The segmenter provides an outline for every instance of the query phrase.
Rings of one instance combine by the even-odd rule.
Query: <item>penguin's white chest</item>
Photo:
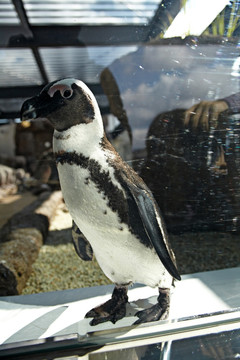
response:
[[[99,189],[91,178],[89,171],[74,164],[58,164],[59,176],[65,202],[74,221],[90,243],[92,247],[97,260],[103,271],[109,279],[115,283],[124,284],[139,282],[153,287],[158,286],[170,286],[171,282],[171,278],[165,269],[154,250],[146,247],[129,230],[128,226],[120,221],[118,214],[111,209],[108,204],[109,199],[105,193]]]
[[[84,234],[84,230],[93,229],[97,228],[100,232],[103,227],[106,232],[106,225],[110,226],[111,230],[117,227],[120,223],[117,213],[113,213],[108,206],[108,198],[106,195],[91,178],[91,174],[88,169],[81,168],[80,166],[73,164],[58,164],[58,169],[61,186],[64,198],[70,213],[79,228],[81,223],[81,230]]]

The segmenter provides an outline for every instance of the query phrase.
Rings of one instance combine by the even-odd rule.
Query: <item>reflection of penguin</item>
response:
[[[126,110],[124,109],[123,102],[121,98],[121,94],[117,84],[116,80],[109,69],[107,68],[102,71],[100,78],[101,82],[101,85],[108,99],[111,113],[112,114],[117,118],[122,125],[124,129],[126,129],[128,133],[131,144],[132,142],[132,131],[128,121]]]
[[[114,115],[110,114],[108,115],[107,116],[107,122],[106,131],[109,139],[111,143],[122,158],[123,160],[128,161],[132,159],[132,151],[131,140],[129,136],[129,133],[125,127],[119,121]]]
[[[136,282],[159,288],[159,295],[157,304],[136,314],[139,318],[136,323],[158,320],[166,315],[169,307],[169,290],[171,286],[173,277],[180,280],[168,242],[168,238],[163,221],[156,203],[150,191],[142,180],[120,157],[106,138],[100,111],[94,96],[84,83],[75,79],[63,79],[49,84],[41,92],[39,96],[27,100],[23,105],[21,113],[23,119],[29,119],[41,117],[47,117],[55,129],[54,134],[53,145],[58,167],[59,176],[64,198],[70,213],[74,221],[75,247],[81,258],[88,260],[92,257],[92,249],[100,266],[104,272],[116,285],[111,299],[104,304],[88,312],[86,316],[94,318],[90,324],[95,325],[109,320],[114,323],[125,316],[126,311],[127,295],[127,288],[129,284]],[[77,237],[79,228],[85,236]]]

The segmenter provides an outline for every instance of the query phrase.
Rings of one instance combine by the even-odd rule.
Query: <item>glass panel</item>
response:
[[[0,2],[0,25],[13,25],[20,24],[20,21],[15,10],[11,0],[5,0]]]
[[[5,0],[0,2],[0,224],[0,315],[4,325],[0,331],[0,350],[11,356],[29,356],[33,350],[40,359],[48,350],[54,358],[78,354],[90,359],[202,359],[232,359],[240,357],[239,341],[240,187],[240,109],[239,68],[240,2],[224,0],[150,0],[75,0],[29,0],[15,1]],[[78,88],[80,83],[69,79],[81,79],[90,88],[100,108],[102,121],[91,93]],[[36,121],[20,122],[21,105],[31,97],[22,117],[37,117]],[[90,309],[111,299],[113,291],[113,300],[93,311],[94,322],[84,316]],[[47,84],[66,77],[65,83],[42,90]],[[134,172],[119,160],[106,138]],[[175,263],[183,280],[172,282],[172,276],[178,277]],[[53,134],[59,147],[52,149]],[[139,318],[147,324],[133,324]],[[58,171],[65,168],[60,182]],[[122,286],[113,290],[112,283]],[[169,245],[164,243],[168,235]]]
[[[231,114],[221,119],[218,127],[210,127],[209,131],[202,130],[200,125],[197,130],[183,126],[183,111],[202,100],[209,101],[220,99],[239,91],[239,75],[236,71],[238,60],[238,46],[223,40],[220,44],[211,39],[206,40],[196,39],[183,40],[178,39],[171,46],[160,41],[152,45],[143,45],[136,51],[112,63],[108,69],[112,74],[121,93],[121,97],[131,129],[132,143],[132,153],[128,154],[128,158],[132,158],[133,164],[151,189],[164,213],[168,226],[174,232],[182,229],[199,230],[236,230],[238,215],[238,164],[238,153],[239,115]],[[222,166],[217,164],[222,150],[225,154]],[[140,161],[138,157],[145,154],[147,159]],[[117,102],[109,94],[110,101]],[[234,199],[229,200],[234,192]],[[230,178],[234,179],[235,186]]]
[[[35,84],[41,84],[42,80],[36,63],[32,51],[29,49],[5,49],[0,51],[0,81],[1,87],[22,85],[23,86]]]
[[[89,357],[90,360],[106,360],[117,359],[140,360],[176,360],[180,359],[189,360],[217,360],[238,359],[240,352],[240,330],[233,330],[235,331],[230,331],[219,334],[200,336],[187,339],[170,342],[157,343],[151,345],[119,350],[100,353],[101,354],[91,354]]]
[[[212,355],[211,359],[225,359],[224,356],[232,356],[232,360],[238,356],[239,350],[239,332],[238,328],[239,316],[239,312],[226,313],[219,314],[211,314],[211,316],[201,317],[194,319],[187,319],[173,323],[163,322],[160,325],[155,323],[138,327],[133,326],[93,332],[90,332],[83,336],[72,334],[30,341],[20,341],[16,343],[5,344],[0,347],[0,354],[2,357],[19,356],[26,359],[30,356],[38,355],[39,359],[43,359],[47,351],[49,357],[65,358],[63,356],[78,355],[82,356],[89,354],[90,359],[109,359],[116,358],[123,359],[127,358],[132,359],[143,359],[148,356],[154,359],[158,356],[162,359],[175,359],[178,352],[184,356],[184,353],[189,359],[195,354],[200,360],[205,359],[206,352]]]
[[[44,48],[39,50],[42,57],[48,75],[50,80],[53,81],[57,78],[62,77],[72,77],[76,76],[86,83],[99,83],[100,79],[99,78],[101,73],[104,68],[112,63],[116,59],[130,52],[136,48],[135,46],[120,46],[116,47],[110,46],[92,46],[88,47],[77,48],[79,47]]]
[[[107,24],[122,24],[120,25],[139,23],[145,24],[153,16],[158,4],[159,0],[152,0],[146,3],[145,1],[123,1],[119,2],[113,1],[88,1],[84,0],[80,1],[70,1],[67,3],[60,1],[57,2],[53,1],[40,1],[24,0],[27,13],[30,23],[34,25],[38,24],[75,24],[96,24],[100,25]]]

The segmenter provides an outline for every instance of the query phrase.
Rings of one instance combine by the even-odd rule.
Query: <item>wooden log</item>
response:
[[[62,195],[61,191],[56,191],[52,193],[44,193],[40,195],[38,199],[13,216],[3,227],[0,234],[0,296],[13,295],[20,294],[25,285],[27,280],[31,273],[33,263],[36,259],[40,249],[47,235],[50,222],[55,213],[55,211],[62,200]]]
[[[32,264],[36,259],[43,242],[43,237],[40,231],[34,228],[21,229],[13,230],[9,236],[12,239],[0,245],[0,295],[3,296],[20,294],[25,285],[27,280],[31,273],[32,268]]]

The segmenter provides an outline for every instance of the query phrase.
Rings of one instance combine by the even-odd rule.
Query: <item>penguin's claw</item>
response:
[[[123,318],[126,314],[126,303],[122,303],[118,304],[112,299],[110,299],[110,300],[103,304],[89,311],[84,317],[89,318],[93,317],[93,318],[90,323],[90,325],[94,326],[104,322],[110,321],[114,324],[119,320]]]
[[[159,293],[158,300],[157,304],[156,304],[149,308],[141,311],[139,311],[135,314],[139,319],[132,325],[137,325],[143,323],[161,320],[163,320],[167,318],[169,313],[170,293],[169,289],[165,288],[159,288]]]
[[[126,314],[126,303],[116,303],[115,299],[110,299],[105,303],[89,311],[85,316],[87,318],[93,317],[93,320],[91,320],[90,325],[97,325],[104,322],[110,321],[114,324],[119,320],[123,318]]]
[[[128,301],[127,292],[126,288],[124,287],[115,287],[114,292],[113,290],[112,298],[105,303],[97,307],[96,307],[86,313],[85,318],[89,318],[93,317],[93,318],[90,323],[90,325],[94,326],[104,322],[110,321],[114,324],[119,320],[126,316],[126,305]]]
[[[151,308],[140,311],[139,311],[134,315],[137,316],[139,319],[133,323],[135,324],[133,325],[137,325],[139,324],[148,322],[157,321],[164,317],[165,313],[164,309],[158,303],[154,305]]]

